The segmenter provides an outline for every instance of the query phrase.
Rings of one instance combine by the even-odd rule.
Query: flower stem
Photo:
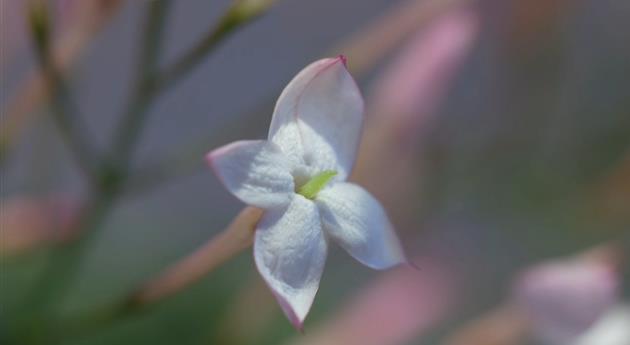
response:
[[[116,132],[111,157],[119,167],[120,170],[126,170],[130,160],[144,122],[148,114],[149,108],[157,91],[154,77],[157,72],[158,59],[162,46],[164,27],[167,12],[170,5],[170,0],[157,0],[149,3],[148,15],[143,31],[142,46],[137,64],[138,75],[135,87],[123,118]]]
[[[156,79],[156,88],[161,89],[174,84],[186,75],[223,41],[226,37],[244,24],[250,22],[260,16],[274,1],[248,0],[242,0],[240,1],[234,1],[232,5],[221,18],[215,27],[211,28],[201,41],[170,66],[164,69]],[[261,3],[255,7],[250,4],[255,2]]]
[[[19,327],[25,327],[28,332],[38,332],[40,326],[39,322],[51,317],[51,304],[61,302],[69,284],[71,284],[89,245],[97,234],[100,227],[111,211],[116,201],[121,195],[127,173],[125,169],[121,169],[117,166],[98,160],[90,166],[91,175],[89,199],[77,225],[77,240],[55,249],[51,258],[35,285],[33,291],[27,295],[26,304],[16,321]],[[42,63],[48,71],[53,71],[48,52],[48,17],[43,2],[35,2],[31,15],[34,38],[39,48]],[[158,44],[154,42],[161,39],[160,21],[154,16],[163,15],[165,0],[151,2],[150,17],[146,32],[150,33],[144,38],[154,43],[145,43],[145,48],[149,52],[144,52],[141,65],[154,66],[155,51]],[[61,81],[60,74],[56,73],[51,74],[56,84],[50,86],[51,90],[65,90]],[[85,140],[84,144],[73,141],[73,146],[80,150],[86,148],[89,141]],[[61,124],[71,121],[63,116]]]
[[[265,6],[250,6],[251,0],[235,1],[214,27],[210,29],[201,41],[170,66],[165,67],[163,71],[158,72],[155,63],[146,64],[141,67],[142,74],[127,111],[118,129],[112,155],[124,166],[128,165],[135,145],[139,138],[143,123],[148,115],[148,111],[154,97],[173,86],[185,76],[214,50],[218,47],[221,42],[237,29],[261,15],[270,5],[271,1],[264,1]],[[152,2],[154,11],[144,35],[156,32],[151,27],[153,23],[157,24],[163,17],[159,4],[167,0]],[[159,45],[149,43],[146,50],[159,50]],[[157,54],[143,54],[148,57],[154,56]]]
[[[98,232],[96,231],[109,214],[118,194],[115,189],[105,195],[97,195],[88,203],[80,221],[75,226],[83,232],[77,240],[55,249],[43,272],[34,285],[34,290],[27,295],[26,303],[13,322],[17,325],[18,332],[22,332],[30,337],[41,333],[41,329],[52,317],[52,304],[63,300],[68,286],[73,280],[88,246]]]
[[[82,234],[76,242],[54,250],[53,257],[27,300],[26,306],[14,321],[18,326],[18,335],[33,335],[33,343],[54,341],[63,337],[64,326],[57,328],[50,310],[52,302],[59,303],[75,275],[89,244],[123,192],[129,172],[129,163],[152,101],[163,90],[185,75],[230,33],[262,12],[251,10],[251,6],[243,6],[248,0],[236,1],[214,30],[197,46],[164,73],[157,73],[158,54],[161,47],[161,38],[169,0],[150,1],[148,19],[144,30],[143,47],[139,62],[139,74],[134,93],[116,135],[116,140],[108,158],[102,159],[84,151],[90,146],[83,137],[77,138],[72,126],[77,124],[68,118],[66,113],[59,113],[61,127],[83,165],[90,168],[92,193],[81,220],[77,226]],[[83,333],[94,327],[106,324],[121,317],[142,310],[144,306],[168,296],[184,288],[250,245],[254,226],[260,216],[260,210],[246,209],[225,232],[215,238],[202,248],[171,268],[162,276],[144,286],[123,300],[76,319],[71,325],[77,326],[76,331]],[[68,96],[59,72],[54,71],[48,52],[49,38],[48,18],[42,1],[35,4],[42,5],[32,14],[33,32],[42,63],[52,80],[51,89],[60,90],[63,97]],[[60,110],[66,98],[60,97],[57,105]],[[94,163],[86,164],[88,158],[94,159]]]
[[[166,269],[154,279],[150,280],[128,295],[110,304],[105,305],[99,308],[93,308],[88,311],[66,319],[57,320],[48,326],[47,339],[56,342],[96,331],[103,327],[145,311],[151,306],[179,292],[193,284],[245,249],[251,246],[256,225],[262,215],[262,210],[248,206],[238,215],[226,229],[195,251]]]
[[[50,37],[52,33],[52,27],[47,5],[44,1],[33,1],[29,9],[29,22],[37,59],[39,63],[45,81],[51,91],[50,100],[53,120],[68,147],[75,157],[79,165],[89,179],[94,179],[96,175],[96,163],[98,159],[95,151],[90,142],[88,132],[79,115],[78,109],[69,89],[56,66],[52,54]]]
[[[256,225],[262,215],[262,211],[256,208],[248,207],[243,210],[224,231],[220,233],[194,252],[172,265],[156,278],[143,285],[128,298],[129,304],[140,307],[148,305],[170,296],[182,290],[197,281],[234,256],[252,245]]]

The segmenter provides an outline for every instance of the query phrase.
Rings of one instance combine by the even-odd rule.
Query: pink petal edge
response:
[[[231,143],[230,143],[217,148],[207,153],[205,157],[206,162],[211,169],[213,173],[221,183],[224,187],[226,185],[225,181],[218,172],[215,163],[215,159],[220,156],[224,155],[228,151],[234,148],[243,145],[249,141],[236,141]]]

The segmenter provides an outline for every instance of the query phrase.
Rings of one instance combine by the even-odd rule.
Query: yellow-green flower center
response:
[[[317,195],[325,186],[337,173],[336,171],[328,170],[329,171],[324,171],[316,175],[311,178],[303,185],[296,192],[308,199],[313,200]]]

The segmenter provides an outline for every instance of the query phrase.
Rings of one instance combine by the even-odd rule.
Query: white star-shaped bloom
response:
[[[279,97],[273,115],[267,140],[238,141],[209,152],[207,159],[218,177],[231,193],[245,203],[265,210],[255,232],[254,255],[258,270],[271,289],[285,313],[295,327],[300,329],[317,292],[330,241],[336,242],[361,263],[375,269],[384,269],[406,261],[398,239],[384,209],[376,199],[358,185],[346,182],[355,161],[363,123],[363,99],[355,82],[347,70],[345,58],[341,56],[317,61],[302,70],[288,85]]]

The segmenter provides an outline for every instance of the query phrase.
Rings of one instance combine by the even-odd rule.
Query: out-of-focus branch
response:
[[[90,333],[119,320],[132,316],[190,286],[230,259],[252,245],[256,225],[262,215],[262,210],[248,206],[236,217],[228,227],[191,254],[185,257],[165,270],[154,279],[148,281],[128,295],[114,303],[108,304],[99,308],[93,308],[70,318],[58,320],[49,325],[48,336],[54,339],[66,339]]]
[[[33,1],[29,10],[29,22],[36,54],[46,83],[51,91],[51,109],[54,121],[67,145],[74,155],[76,159],[88,178],[93,180],[96,175],[98,156],[89,139],[89,135],[85,126],[79,116],[77,107],[66,84],[53,60],[50,37],[52,33],[52,26],[47,5],[42,1]]]
[[[124,171],[120,171],[114,168],[100,158],[94,171],[89,198],[84,209],[80,220],[77,224],[77,230],[72,232],[80,234],[75,241],[69,243],[55,251],[53,256],[27,299],[26,315],[20,316],[28,320],[23,321],[28,325],[33,322],[29,320],[29,313],[45,318],[51,315],[50,304],[64,298],[66,289],[73,279],[91,241],[96,235],[103,222],[108,216],[121,193],[125,176]],[[148,40],[159,40],[161,31],[158,26],[162,23],[158,20],[150,21],[147,26],[154,30],[144,38]],[[149,52],[144,52],[148,65],[151,66],[155,53],[154,48],[158,43],[150,42],[144,42],[144,47]],[[151,14],[162,8],[163,1],[152,2]],[[36,29],[34,33],[37,41],[46,42],[46,40],[41,39],[42,33]],[[33,20],[36,24],[37,17]]]
[[[168,268],[156,278],[143,285],[129,297],[128,303],[135,307],[142,307],[164,299],[182,290],[197,281],[228,260],[252,245],[256,225],[262,215],[262,210],[247,206],[226,229],[194,252]]]
[[[144,32],[142,55],[139,60],[141,68],[136,88],[126,115],[118,132],[118,137],[122,139],[115,142],[111,155],[107,160],[99,163],[99,170],[93,185],[94,192],[84,211],[84,215],[79,224],[83,235],[57,252],[37,284],[33,294],[29,295],[25,314],[19,316],[18,325],[22,320],[27,332],[53,336],[61,331],[47,325],[42,330],[37,321],[50,315],[49,304],[57,299],[71,281],[90,241],[122,192],[128,173],[128,167],[134,146],[138,139],[148,108],[160,89],[157,85],[172,85],[155,83],[160,74],[156,71],[163,24],[165,19],[168,0],[150,2],[149,13]],[[87,325],[79,330],[89,329],[92,321],[98,326],[138,310],[150,303],[174,293],[196,280],[251,244],[254,226],[260,216],[260,210],[247,209],[225,233],[216,238],[205,247],[177,265],[162,276],[139,289],[120,303],[109,306],[92,314],[77,319],[75,324]],[[268,1],[243,0],[235,3],[230,12],[234,22],[223,21],[216,30],[220,33],[214,34],[210,44],[201,43],[204,48],[195,54],[195,58],[188,60],[191,65],[180,70],[175,74],[178,78],[188,71],[202,58],[201,54],[207,54],[229,33],[256,16],[272,2]],[[37,313],[39,320],[28,320],[34,309],[43,313]],[[236,228],[247,228],[245,233],[234,232]]]
[[[175,62],[163,70],[155,80],[156,88],[161,89],[174,84],[191,71],[195,67],[227,37],[237,29],[243,26],[243,24],[250,23],[261,15],[271,6],[275,3],[275,0],[236,0],[221,18],[215,27],[211,28],[200,42],[185,53]]]
[[[68,68],[74,62],[90,39],[111,19],[124,2],[120,0],[96,0],[92,1],[76,1],[74,5],[78,7],[75,16],[68,26],[50,46],[50,58],[60,73],[64,73]],[[15,139],[19,136],[23,129],[30,121],[35,109],[44,101],[51,91],[42,71],[33,71],[16,90],[7,107],[2,110],[7,112],[0,122],[1,131],[0,140],[0,161],[5,159],[7,153]]]
[[[269,8],[275,2],[271,0],[236,0],[213,28],[208,31],[204,38],[175,62],[160,72],[145,74],[138,86],[126,113],[117,131],[112,152],[112,158],[118,161],[125,166],[132,155],[134,146],[139,139],[141,130],[153,98],[161,92],[174,85],[185,76],[225,40],[231,34],[244,25],[250,23]]]
[[[137,141],[143,124],[148,114],[149,107],[155,95],[156,90],[154,78],[157,72],[157,66],[162,45],[162,41],[167,12],[170,5],[170,0],[158,0],[149,2],[148,16],[142,33],[140,54],[137,64],[138,73],[135,86],[126,111],[117,129],[110,159],[115,160],[120,166],[116,168],[123,171],[127,169],[128,162],[132,155],[133,147]]]
[[[49,260],[43,272],[37,279],[33,286],[33,290],[28,292],[23,309],[16,319],[16,323],[21,326],[32,327],[32,323],[36,325],[40,318],[44,319],[51,314],[51,305],[64,298],[65,289],[71,282],[81,262],[80,258],[84,255],[90,241],[96,234],[95,230],[100,226],[111,210],[116,197],[116,193],[113,189],[105,194],[96,194],[90,201],[86,202],[80,216],[70,233],[80,234],[75,241],[68,242],[64,246],[59,248]],[[28,329],[29,332],[37,332],[37,329]]]

